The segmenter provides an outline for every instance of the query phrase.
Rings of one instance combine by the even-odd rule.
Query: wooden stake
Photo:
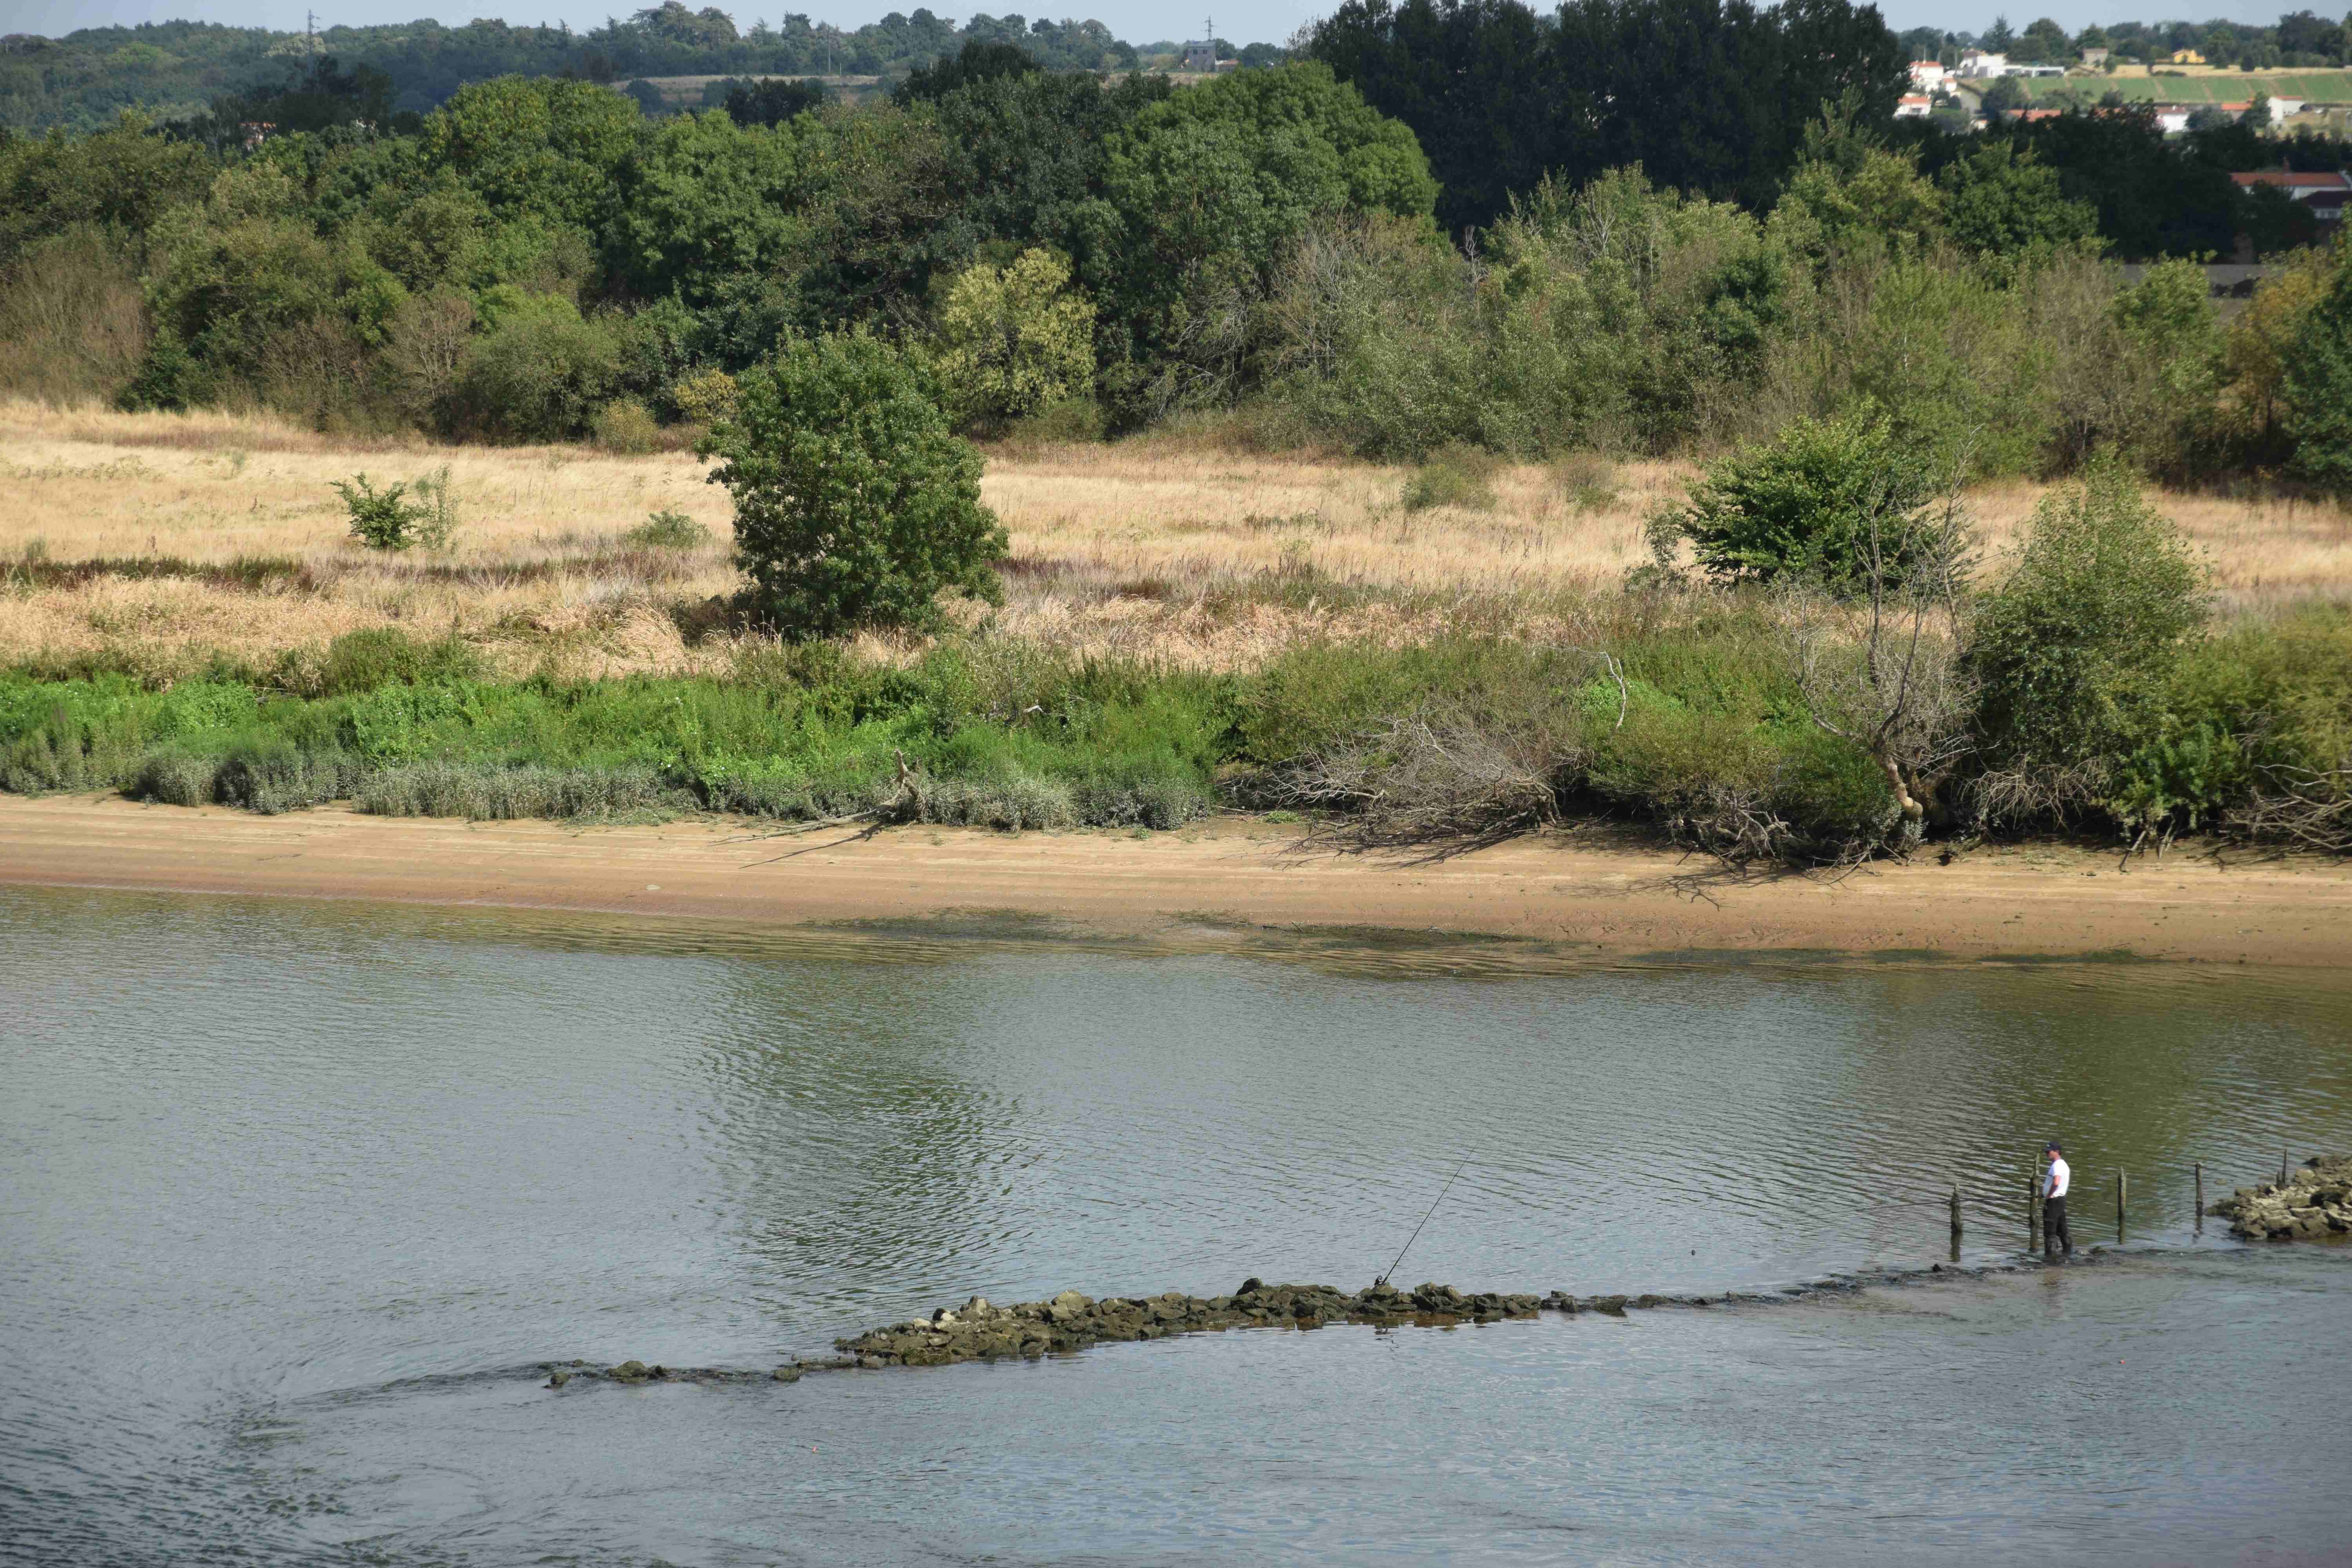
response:
[[[2194,1227],[2196,1231],[2201,1232],[2201,1223],[2205,1209],[2202,1194],[2202,1174],[2201,1162],[2195,1164],[2195,1216]]]
[[[2036,1173],[2030,1171],[2028,1180],[2028,1209],[2029,1251],[2035,1250],[2040,1247],[2040,1182]]]
[[[1956,1263],[1959,1260],[1963,1234],[1963,1226],[1960,1194],[1956,1184],[1951,1190],[1949,1201],[1950,1237],[1950,1254],[1952,1261]]]
[[[2116,1211],[2117,1238],[2119,1245],[2126,1237],[2127,1187],[2127,1175],[2122,1169],[2117,1168]]]

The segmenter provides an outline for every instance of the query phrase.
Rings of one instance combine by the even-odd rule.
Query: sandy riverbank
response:
[[[80,796],[0,797],[0,883],[592,911],[743,924],[784,925],[928,917],[953,910],[1013,911],[1053,918],[1082,931],[1177,939],[1214,921],[1277,928],[1365,927],[1516,936],[1617,955],[1690,951],[1933,952],[1958,958],[2116,953],[2198,962],[2319,967],[2352,964],[2352,864],[2183,855],[2132,861],[2046,846],[1979,852],[1951,864],[1882,865],[1833,882],[1794,876],[1733,876],[1669,853],[1533,838],[1433,864],[1293,852],[1295,829],[1240,819],[1141,837],[1094,833],[1008,835],[923,827],[780,833],[772,825],[699,820],[635,827],[386,819],[328,808],[275,817]]]

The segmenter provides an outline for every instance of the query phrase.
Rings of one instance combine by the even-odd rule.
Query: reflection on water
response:
[[[977,921],[816,934],[124,895],[0,891],[0,992],[10,1003],[0,1100],[0,1311],[24,1376],[0,1393],[0,1513],[29,1518],[36,1557],[166,1557],[187,1541],[294,1556],[362,1541],[389,1560],[506,1559],[559,1533],[587,1555],[700,1561],[1304,1550],[1331,1556],[1559,1552],[1662,1559],[1801,1542],[1798,1519],[1830,1510],[1822,1551],[2014,1546],[2030,1451],[2080,1470],[2046,1497],[2073,1539],[2130,1555],[2155,1518],[2212,1531],[2276,1489],[2218,1465],[2135,1521],[2095,1500],[2155,1461],[2115,1447],[2295,1420],[2345,1380],[2204,1381],[2198,1357],[2243,1365],[2246,1333],[2333,1334],[2343,1258],[2246,1251],[2191,1227],[2191,1163],[2215,1196],[2315,1148],[2352,1146],[2352,995],[2342,981],[2138,966],[1601,963],[1517,944],[1386,946],[1344,931],[1171,955]],[[1872,1296],[1840,1305],[1433,1334],[1245,1335],[1096,1352],[1069,1363],[736,1389],[551,1397],[499,1372],[552,1355],[755,1364],[963,1295],[1227,1289],[1247,1274],[1360,1284],[1385,1264],[1458,1159],[1470,1163],[1401,1272],[1500,1289],[1727,1289],[1945,1256],[1948,1192],[1964,1193],[1971,1261],[2015,1252],[2032,1152],[2055,1132],[2074,1156],[2078,1239],[2105,1239],[2117,1168],[2129,1173],[2135,1240],[2164,1249],[2124,1269]],[[1851,1453],[1823,1426],[1895,1434],[1908,1448]],[[2142,1366],[2077,1386],[2073,1362],[2094,1355]],[[2070,1387],[2109,1426],[2072,1420]]]

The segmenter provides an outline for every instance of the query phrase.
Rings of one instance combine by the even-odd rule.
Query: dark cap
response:
[[[2057,1140],[2053,1139],[2048,1142],[2045,1146],[2045,1152],[2063,1152],[2063,1146]]]

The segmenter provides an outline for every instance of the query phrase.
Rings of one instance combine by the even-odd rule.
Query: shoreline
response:
[[[1235,817],[1140,837],[1112,832],[1024,833],[921,826],[785,830],[775,823],[698,818],[646,826],[385,818],[329,806],[266,818],[226,807],[174,807],[91,795],[0,796],[0,885],[331,900],[606,914],[789,929],[979,915],[1055,921],[1080,932],[1183,943],[1204,931],[1404,933],[1513,939],[1606,957],[1708,952],[1895,955],[1957,960],[2122,958],[2298,968],[2352,966],[2352,862],[2171,854],[2161,861],[2043,844],[1977,850],[1953,861],[1875,864],[1833,881],[1776,871],[1736,873],[1673,851],[1598,845],[1570,836],[1535,837],[1435,862],[1297,849],[1295,828]]]

